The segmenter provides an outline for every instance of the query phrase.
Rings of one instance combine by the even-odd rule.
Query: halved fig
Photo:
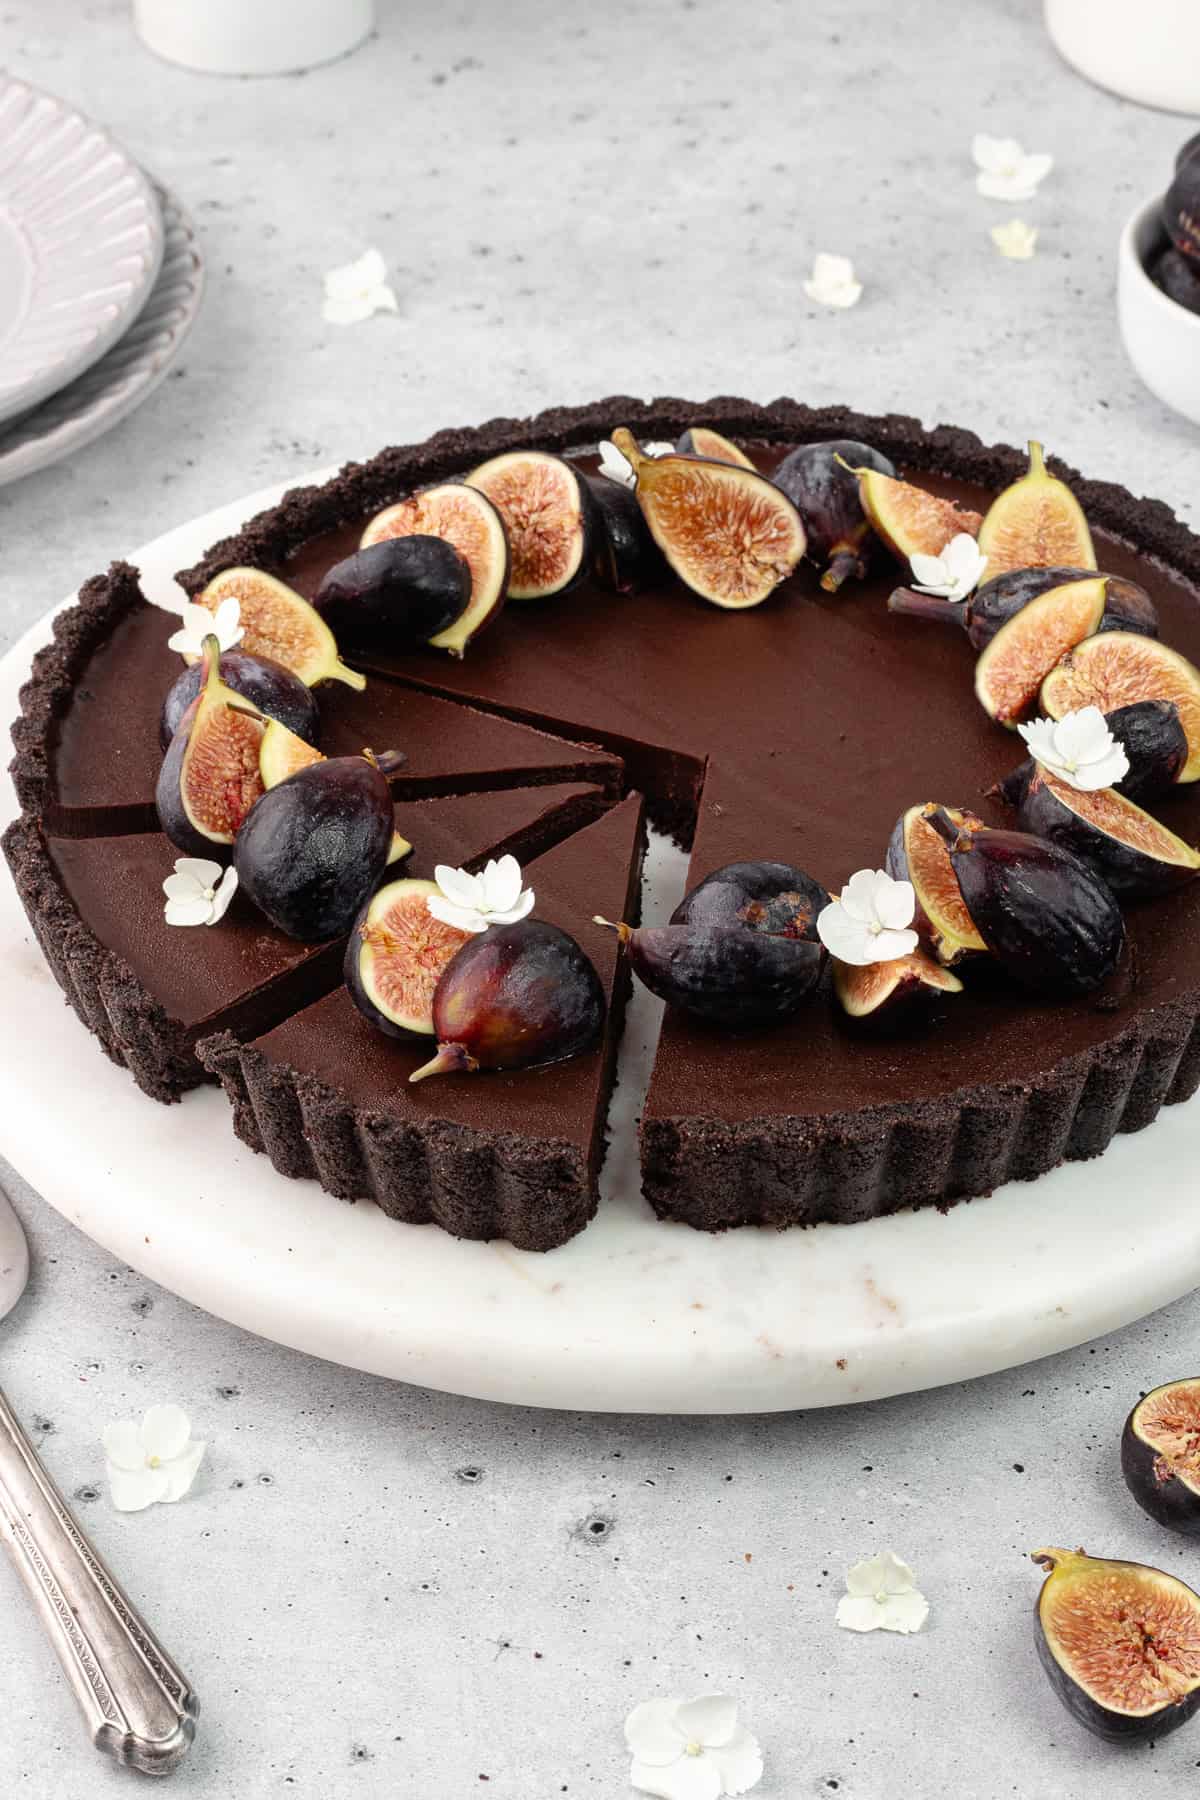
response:
[[[863,507],[856,471],[872,470],[894,478],[895,466],[873,447],[859,441],[837,439],[796,446],[774,470],[773,481],[789,496],[802,517],[807,537],[807,555],[822,568],[821,585],[826,592],[837,593],[848,578],[861,579],[866,575],[873,539],[871,524]]]
[[[988,558],[987,573],[991,579],[1012,570],[1039,567],[1069,567],[1095,571],[1097,564],[1089,528],[1082,510],[1068,486],[1046,470],[1042,444],[1029,441],[1029,472],[1000,493],[986,514],[978,534],[979,548]]]
[[[589,568],[594,516],[590,491],[580,472],[563,458],[537,450],[507,452],[480,465],[465,478],[467,485],[489,497],[505,523],[511,558],[507,589],[510,600],[553,598],[575,584]]]
[[[445,967],[472,935],[435,919],[428,909],[427,900],[441,892],[434,881],[403,878],[386,883],[364,906],[352,928],[344,963],[344,980],[354,1003],[371,1023],[390,1037],[433,1036],[433,995]]]
[[[1065,568],[1033,568],[1014,570],[982,584],[964,604],[900,587],[889,597],[888,608],[895,613],[964,627],[974,649],[982,651],[1002,627],[1031,601],[1052,588],[1090,577],[1092,570]],[[1105,610],[1097,629],[1101,631],[1120,630],[1158,637],[1158,619],[1154,604],[1144,589],[1130,579],[1108,575]]]
[[[1200,1706],[1200,1596],[1178,1578],[1143,1564],[1090,1557],[1084,1551],[1047,1548],[1032,1553],[1032,1559],[1048,1572],[1038,1598],[1036,1617],[1038,1654],[1054,1690],[1074,1719],[1106,1742],[1125,1743],[1161,1737],[1185,1723]]]
[[[1092,703],[1106,713],[1147,700],[1163,700],[1175,705],[1188,743],[1188,757],[1177,779],[1183,784],[1200,780],[1200,671],[1177,652],[1156,641],[1128,633],[1111,632],[1082,641],[1046,676],[1041,693],[1041,707],[1055,719]]]
[[[359,540],[361,549],[394,537],[425,535],[444,539],[465,559],[471,574],[470,600],[460,617],[429,640],[430,644],[460,658],[471,640],[495,618],[503,605],[509,582],[509,544],[503,520],[488,496],[462,482],[446,482],[420,491],[373,516]]]
[[[855,468],[863,509],[879,537],[902,562],[908,563],[914,554],[939,555],[953,537],[965,533],[976,537],[982,523],[982,516],[877,469]]]
[[[319,740],[320,718],[317,700],[307,685],[288,668],[268,657],[251,655],[238,648],[221,652],[220,671],[222,682],[270,718],[276,719],[312,744]],[[186,711],[204,686],[205,671],[201,660],[183,669],[168,691],[160,715],[160,745],[165,753]]]
[[[917,902],[914,926],[927,948],[942,966],[952,967],[968,956],[986,954],[987,946],[969,914],[956,879],[945,842],[929,822],[938,805],[933,802],[909,808],[894,827],[886,855],[885,868],[894,879],[911,882]],[[968,810],[946,808],[948,815],[963,829],[983,823]]]
[[[1140,1506],[1159,1523],[1189,1536],[1200,1536],[1200,1378],[1185,1378],[1158,1386],[1137,1403],[1126,1420],[1121,1443],[1122,1470],[1129,1490]]]
[[[1020,805],[1019,820],[1024,829],[1073,850],[1098,871],[1115,894],[1128,897],[1149,897],[1165,893],[1194,877],[1200,866],[1200,855],[1148,813],[1111,788],[1081,792],[1043,768],[1035,770]]]
[[[315,608],[349,648],[406,649],[428,641],[460,620],[470,601],[472,577],[466,561],[449,541],[429,534],[393,537],[357,550],[327,571],[314,597]]]
[[[738,446],[715,429],[698,426],[684,431],[677,442],[676,449],[679,454],[724,462],[733,465],[748,468],[754,468],[752,460]]]
[[[652,535],[632,490],[606,477],[585,477],[598,514],[592,567],[596,577],[604,586],[619,594],[635,592],[657,576],[665,574],[664,559]]]
[[[264,790],[272,788],[309,764],[325,760],[321,752],[277,721],[268,720],[262,733],[259,750],[259,769]]]
[[[258,759],[266,721],[255,708],[221,681],[219,641],[214,634],[204,639],[205,686],[185,714],[162,763],[156,790],[156,806],[162,830],[175,846],[192,855],[211,856],[214,845],[231,845],[248,812],[264,791]]]
[[[635,469],[637,498],[652,534],[673,570],[693,591],[721,608],[740,609],[758,605],[795,570],[805,553],[806,538],[802,521],[791,500],[756,470],[676,455],[645,457],[629,429],[621,427],[613,432],[613,442]]]
[[[962,992],[962,982],[945,967],[918,950],[907,956],[863,966],[852,965],[833,959],[833,988],[845,1013],[853,1019],[888,1024],[906,1022],[916,1009],[941,995]]]
[[[271,658],[293,672],[308,686],[335,679],[359,691],[366,687],[365,677],[341,663],[334,635],[310,603],[276,577],[254,568],[238,567],[220,572],[196,597],[197,602],[215,613],[222,600],[236,596],[240,607],[240,620],[244,634],[240,648],[250,655]]]
[[[1032,600],[999,629],[982,652],[975,667],[975,692],[987,714],[1010,728],[1028,713],[1047,675],[1068,651],[1096,632],[1105,609],[1107,577],[1093,576],[1054,587]]]

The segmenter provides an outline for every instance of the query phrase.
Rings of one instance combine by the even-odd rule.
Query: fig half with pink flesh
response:
[[[1167,701],[1175,707],[1188,743],[1188,757],[1177,779],[1183,784],[1200,780],[1200,671],[1178,652],[1161,643],[1134,634],[1110,632],[1080,642],[1046,677],[1041,690],[1041,706],[1048,715],[1056,719],[1091,704],[1106,713],[1147,700]]]
[[[251,703],[221,682],[219,641],[214,634],[203,641],[204,686],[185,714],[165,756],[156,786],[156,806],[162,830],[176,847],[192,855],[211,856],[215,847],[231,845],[252,806],[264,791],[258,759],[266,721]]]
[[[989,509],[978,532],[979,550],[988,557],[987,574],[993,578],[1013,570],[1035,567],[1077,567],[1095,571],[1097,562],[1087,521],[1078,502],[1067,485],[1046,469],[1042,444],[1029,441],[1029,471],[1000,494]]]
[[[1029,713],[1046,677],[1065,654],[1097,632],[1106,607],[1107,577],[1092,576],[1053,587],[1027,603],[995,633],[976,662],[975,694],[990,717],[1011,728]]]
[[[590,568],[596,524],[592,492],[581,473],[565,459],[540,450],[506,452],[478,466],[465,478],[468,486],[484,494],[495,506],[505,524],[511,559],[507,590],[509,599],[522,600],[551,598],[573,587]]]
[[[984,582],[964,603],[904,588],[895,589],[887,604],[892,613],[960,626],[965,629],[972,647],[981,652],[1003,626],[1033,600],[1053,588],[1091,577],[1091,570],[1073,568],[1017,569]],[[1099,631],[1117,630],[1158,637],[1157,609],[1143,587],[1127,578],[1107,575],[1105,609],[1098,626]]]
[[[1121,1463],[1126,1484],[1139,1505],[1160,1524],[1189,1536],[1200,1536],[1200,1378],[1185,1378],[1157,1386],[1134,1406],[1126,1421],[1121,1442]]]
[[[906,956],[862,966],[852,965],[833,959],[833,988],[844,1012],[853,1020],[889,1026],[910,1022],[919,1011],[941,996],[962,992],[962,982],[944,966],[919,950]]]
[[[243,635],[240,648],[249,655],[271,658],[288,669],[309,687],[334,679],[360,691],[366,686],[365,677],[341,663],[334,635],[314,607],[287,584],[262,570],[237,566],[219,573],[196,597],[196,603],[215,612],[225,599],[237,598]]]
[[[453,956],[469,941],[471,934],[439,921],[429,911],[427,901],[442,892],[434,881],[411,878],[389,881],[364,906],[355,921],[347,947],[343,972],[348,992],[363,1015],[387,1036],[431,1036],[433,1032],[433,997],[438,981]],[[400,859],[394,842],[392,861]]]
[[[1163,894],[1194,878],[1200,867],[1200,854],[1128,798],[1110,788],[1087,791],[1077,789],[1044,768],[1038,766],[1029,781],[1017,817],[1025,830],[1071,849],[1100,874],[1114,894],[1131,898],[1144,898]]]
[[[675,446],[678,453],[726,463],[747,468],[754,468],[753,460],[728,438],[713,428],[696,426],[683,431]]]
[[[987,945],[970,916],[951,865],[945,841],[929,822],[937,805],[930,803],[910,807],[893,828],[884,866],[893,879],[910,881],[916,897],[915,927],[927,951],[944,966],[952,967],[969,957],[986,954]],[[976,815],[963,809],[944,808],[948,816],[962,829],[983,824]]]
[[[713,604],[726,609],[744,609],[761,603],[795,570],[804,555],[807,541],[802,520],[794,505],[774,484],[752,469],[675,454],[652,457],[643,454],[629,429],[618,427],[612,441],[635,469],[636,497],[652,534],[672,569],[689,588]]]
[[[431,646],[461,658],[469,642],[496,617],[503,605],[509,582],[509,544],[503,520],[489,497],[458,480],[426,488],[377,513],[366,525],[359,544],[364,549],[391,538],[418,535],[442,538],[464,559],[470,572],[470,594],[465,608],[454,621],[428,640]]]
[[[852,465],[852,471],[857,477],[862,508],[878,536],[903,563],[908,564],[914,554],[939,555],[957,534],[977,535],[982,522],[982,516],[875,467]]]

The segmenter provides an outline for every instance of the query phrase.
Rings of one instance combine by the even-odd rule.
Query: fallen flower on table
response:
[[[972,155],[977,168],[976,186],[979,193],[985,197],[999,200],[1022,201],[1034,198],[1039,185],[1053,167],[1053,157],[1045,153],[1027,153],[1016,139],[994,137],[980,132],[972,139]]]
[[[804,290],[810,300],[830,308],[845,309],[854,306],[862,296],[863,284],[856,279],[853,262],[844,256],[819,252],[815,257],[811,276],[804,281]]]
[[[994,245],[1001,254],[1011,260],[1031,260],[1034,254],[1039,230],[1019,219],[1015,218],[1005,224],[993,226],[989,232]]]
[[[398,305],[394,291],[386,282],[387,268],[378,249],[370,248],[354,262],[327,272],[324,278],[324,294],[323,315],[326,321],[337,324],[348,324],[362,321],[381,310],[398,311]]]
[[[192,1439],[189,1416],[176,1404],[158,1404],[147,1409],[140,1424],[132,1420],[116,1422],[106,1427],[102,1435],[111,1498],[117,1510],[129,1512],[142,1510],[156,1502],[173,1503],[184,1497],[193,1483],[206,1449],[206,1442]]]
[[[758,1741],[738,1720],[738,1702],[731,1696],[713,1694],[686,1700],[675,1697],[651,1699],[634,1708],[625,1721],[625,1738],[632,1757],[630,1782],[638,1791],[666,1800],[715,1800],[748,1792],[761,1778],[764,1763]]]
[[[846,1575],[847,1594],[837,1603],[836,1624],[845,1629],[861,1633],[881,1629],[907,1634],[919,1631],[929,1615],[928,1601],[917,1589],[913,1570],[889,1550],[855,1564]]]

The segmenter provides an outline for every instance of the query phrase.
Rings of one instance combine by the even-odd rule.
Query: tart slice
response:
[[[329,1192],[347,1199],[371,1197],[393,1218],[415,1223],[434,1222],[457,1237],[500,1238],[529,1250],[552,1249],[580,1231],[595,1212],[607,1110],[629,979],[615,937],[588,928],[596,907],[617,909],[616,917],[637,918],[644,839],[641,798],[632,796],[528,865],[523,874],[536,895],[536,917],[579,938],[600,975],[609,1003],[604,1042],[559,1064],[514,1072],[457,1076],[411,1085],[408,1078],[430,1057],[431,1039],[386,1037],[366,1020],[341,988],[256,1038],[228,1030],[199,1044],[200,1060],[220,1078],[232,1103],[237,1134],[287,1176],[316,1178]],[[413,855],[412,873],[432,874],[428,859]]]
[[[159,831],[88,839],[48,836],[34,819],[21,818],[4,833],[3,846],[34,933],[68,1001],[113,1061],[128,1068],[140,1087],[155,1100],[171,1101],[208,1078],[193,1050],[198,1039],[219,1030],[260,1033],[340,983],[344,941],[314,946],[297,942],[276,929],[239,892],[218,925],[185,928],[165,923],[162,881],[171,873],[177,852]],[[578,783],[404,803],[397,807],[396,829],[431,867],[441,861],[472,868],[510,849],[526,860],[596,816],[608,802],[599,788]]]

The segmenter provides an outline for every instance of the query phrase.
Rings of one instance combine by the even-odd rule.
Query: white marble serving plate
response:
[[[235,1140],[222,1094],[206,1089],[169,1108],[150,1102],[105,1058],[62,1001],[8,881],[0,878],[0,1064],[5,1154],[58,1211],[129,1264],[210,1312],[285,1344],[379,1374],[488,1399],[574,1409],[695,1413],[789,1409],[860,1401],[981,1375],[1074,1345],[1139,1317],[1200,1284],[1200,1187],[1196,1172],[1200,1101],[1167,1109],[1146,1133],[1120,1138],[1104,1157],[939,1213],[928,1209],[858,1226],[786,1232],[745,1230],[714,1238],[655,1221],[639,1195],[632,1125],[656,1032],[655,1004],[639,990],[626,1030],[601,1213],[570,1245],[544,1256],[453,1240],[434,1228],[394,1224],[367,1203],[347,1207],[310,1182],[289,1182]],[[152,598],[169,607],[180,601],[170,575],[283,491],[278,487],[220,509],[132,553]],[[44,620],[0,662],[0,717],[12,718],[32,654],[48,634]],[[683,858],[663,845],[652,858],[659,899],[682,878]],[[11,816],[16,802],[6,781],[1,810]]]
[[[128,330],[151,293],[163,256],[163,226],[157,197],[147,176],[105,132],[61,100],[0,71],[0,421],[25,412],[90,367]]]
[[[155,185],[163,219],[164,245],[161,267],[149,297],[130,328],[97,362],[34,408],[0,427],[0,487],[64,459],[108,431],[144,402],[161,385],[196,320],[204,293],[205,271],[198,238],[190,216],[171,192]]]

